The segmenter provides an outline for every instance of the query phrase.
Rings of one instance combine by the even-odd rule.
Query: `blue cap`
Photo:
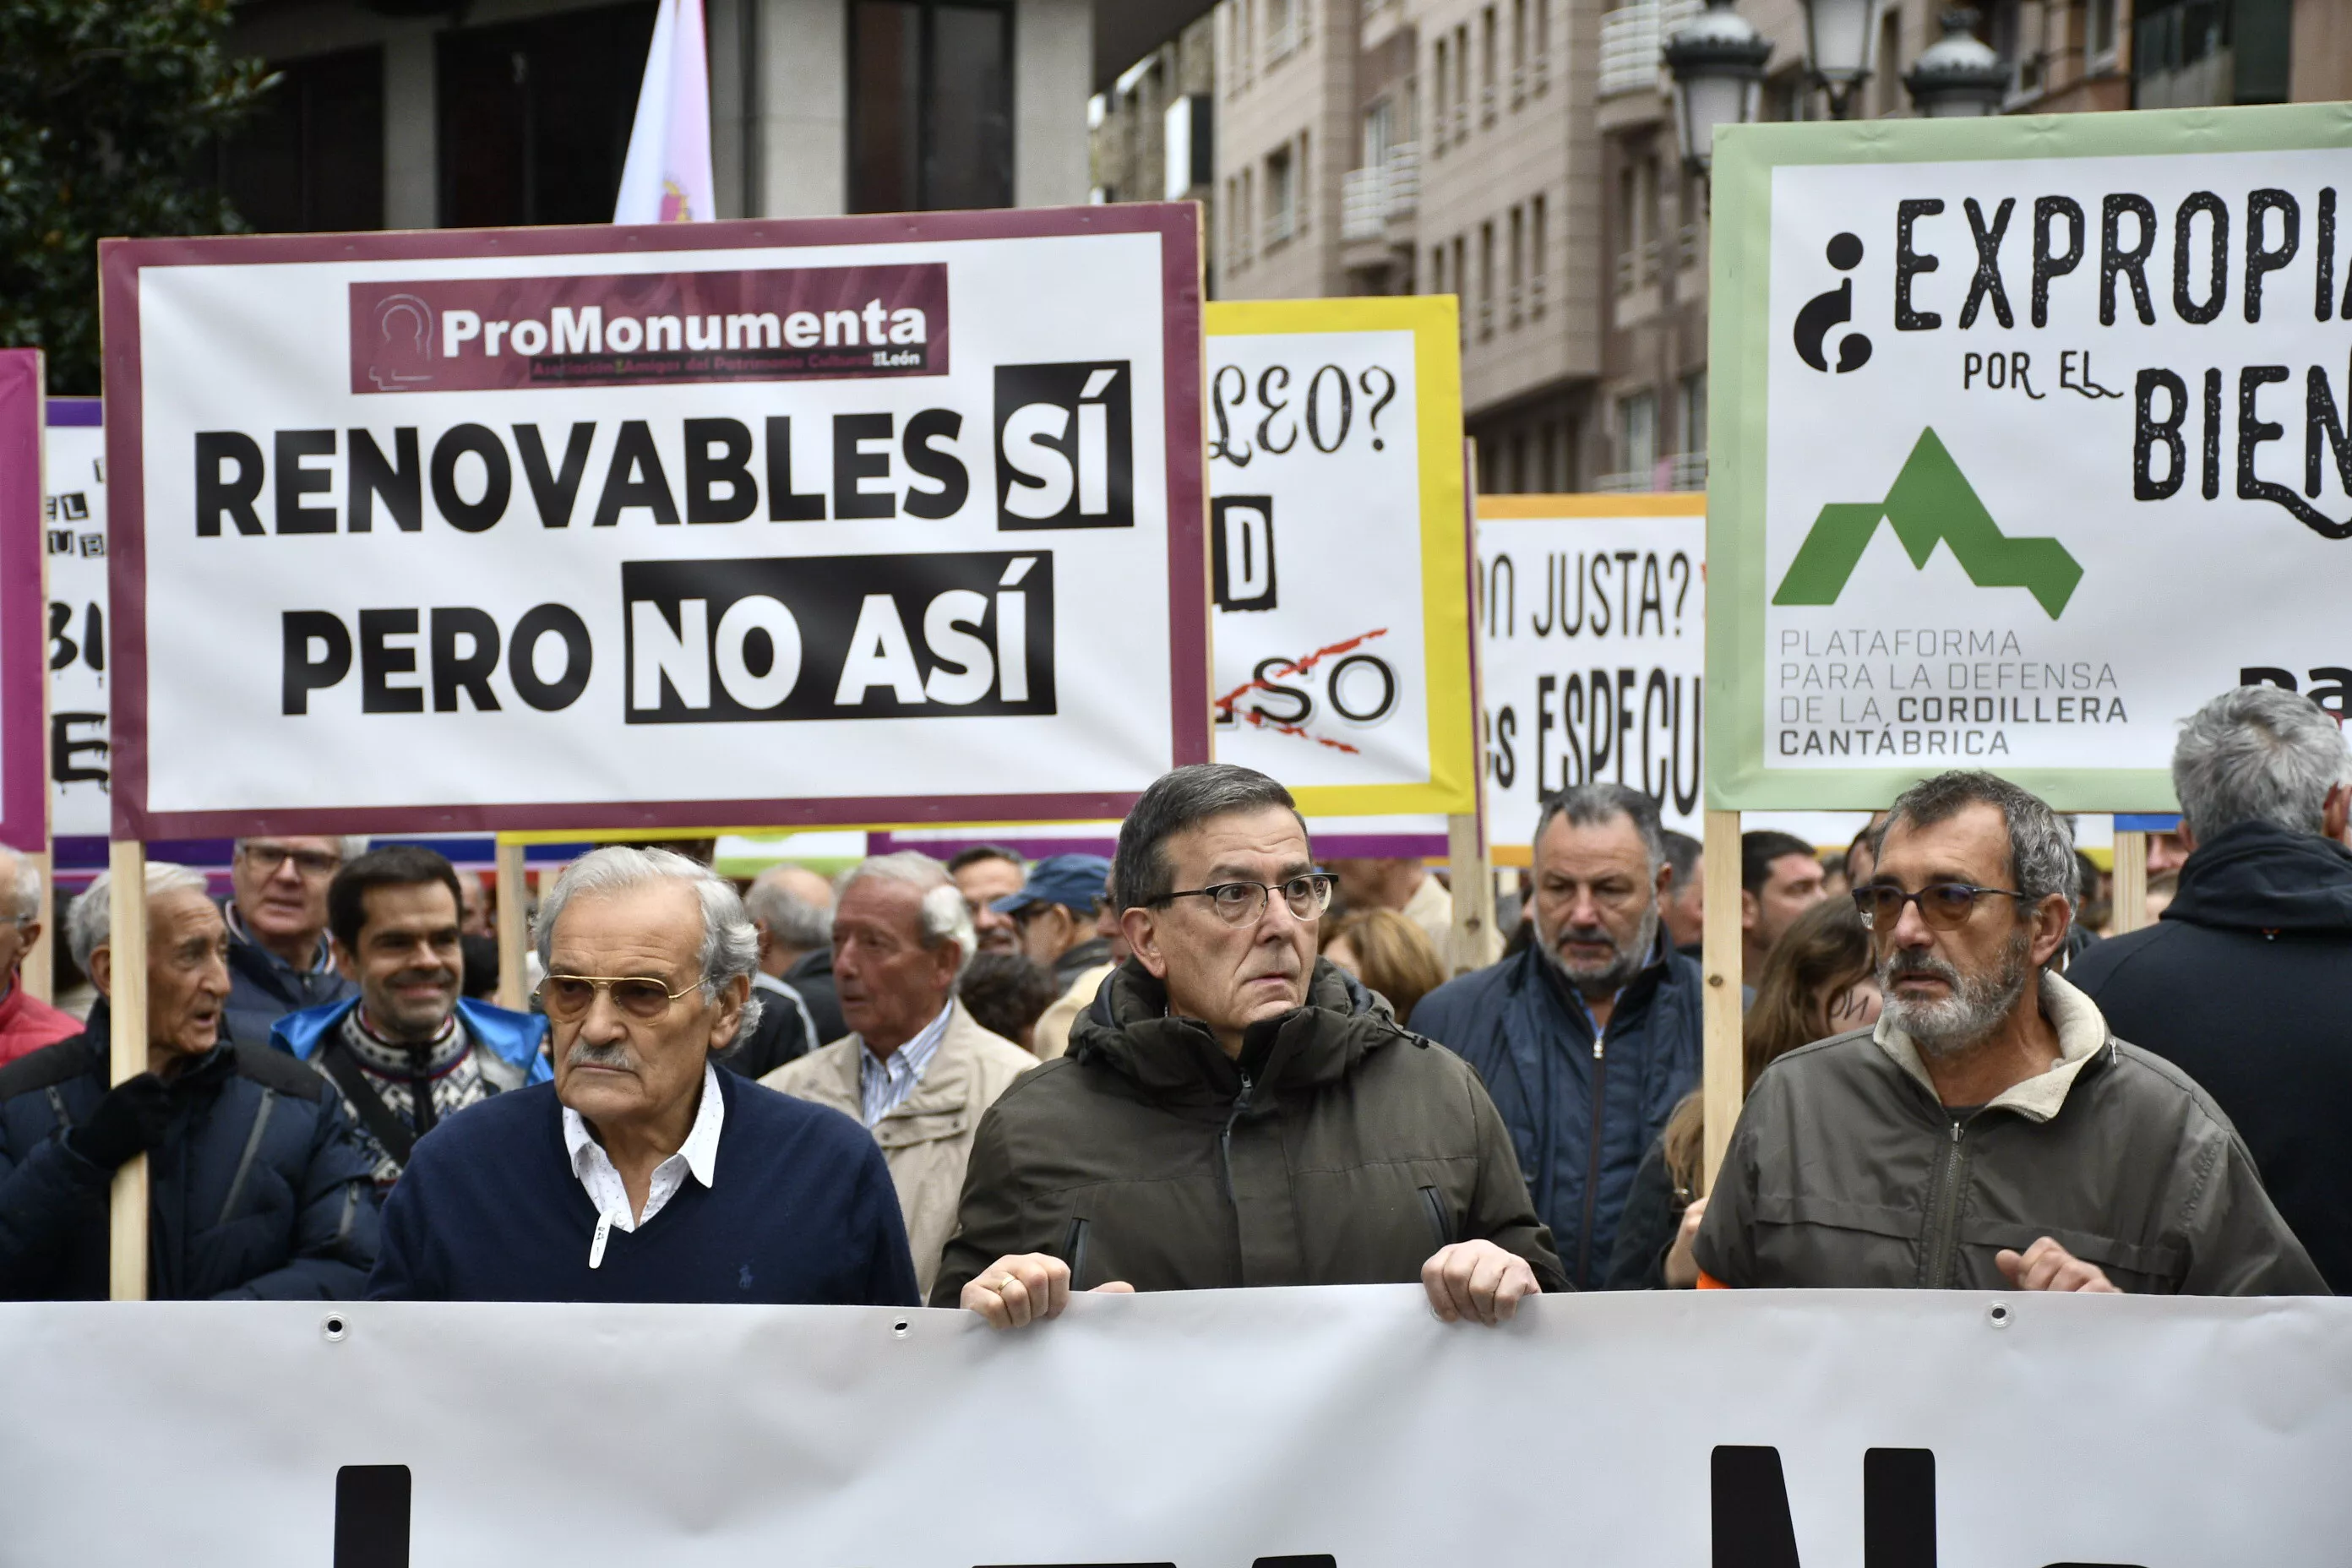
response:
[[[1019,892],[993,900],[990,907],[994,912],[1009,915],[1037,903],[1059,903],[1083,915],[1091,915],[1097,904],[1108,896],[1111,862],[1101,856],[1074,853],[1053,856],[1038,860],[1030,869],[1027,881]]]

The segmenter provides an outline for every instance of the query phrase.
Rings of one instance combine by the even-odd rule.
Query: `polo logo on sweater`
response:
[[[740,1266],[739,1279],[739,1289],[745,1291],[751,1290],[753,1287],[753,1274],[750,1265],[746,1262]]]

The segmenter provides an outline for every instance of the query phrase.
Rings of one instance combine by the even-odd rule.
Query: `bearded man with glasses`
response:
[[[551,1024],[554,1082],[500,1093],[421,1138],[383,1212],[384,1243],[368,1286],[371,1299],[918,1305],[916,1280],[892,1179],[880,1151],[856,1120],[717,1070],[710,1058],[756,1021],[757,932],[731,886],[699,864],[672,852],[611,847],[574,862],[542,901],[534,934],[546,977],[537,994]]]
[[[2311,1260],[2267,1197],[2248,1151],[2217,1104],[2175,1067],[2115,1037],[2095,1004],[2049,965],[2063,949],[2076,899],[2074,854],[2069,827],[2038,797],[1988,773],[1950,772],[1916,785],[1895,803],[1880,836],[1871,880],[1853,894],[1869,929],[1884,1009],[1876,1024],[1793,1050],[1764,1070],[1740,1117],[1695,1243],[1703,1285],[2063,1290],[2234,1295],[2328,1294]]]
[[[1060,1315],[1073,1289],[1114,1291],[1421,1281],[1440,1319],[1501,1322],[1528,1296],[1566,1284],[1496,1109],[1465,1062],[1397,1026],[1386,1004],[1317,954],[1318,922],[1332,893],[1288,791],[1261,773],[1226,764],[1194,764],[1165,775],[1145,792],[1120,828],[1111,891],[1132,957],[1113,973],[1073,1030],[1068,1054],[1023,1075],[986,1112],[971,1152],[955,1234],[946,1246],[931,1304],[973,1309],[1002,1329]]]

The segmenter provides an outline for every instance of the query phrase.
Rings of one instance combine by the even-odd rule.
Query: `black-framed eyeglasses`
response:
[[[1317,919],[1329,908],[1336,879],[1328,874],[1318,872],[1300,875],[1276,885],[1242,881],[1220,883],[1201,889],[1170,892],[1151,900],[1156,905],[1181,898],[1199,897],[1209,899],[1213,910],[1228,924],[1238,926],[1253,925],[1265,912],[1271,893],[1279,891],[1292,914],[1302,921]]]
[[[1891,931],[1899,923],[1906,904],[1916,904],[1924,922],[1933,931],[1955,930],[1968,921],[1979,900],[1985,896],[2004,896],[2021,900],[2026,896],[2018,890],[1982,887],[1957,881],[1936,882],[1909,894],[1895,887],[1876,885],[1853,889],[1852,896],[1866,929]]]

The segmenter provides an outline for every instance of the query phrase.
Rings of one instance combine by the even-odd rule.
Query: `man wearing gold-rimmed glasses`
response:
[[[551,1024],[555,1082],[498,1096],[422,1140],[384,1211],[385,1245],[369,1289],[374,1299],[915,1305],[916,1283],[895,1192],[880,1152],[856,1121],[716,1070],[710,1059],[756,1020],[757,933],[732,888],[699,864],[667,851],[610,847],[571,866],[543,900],[534,934],[546,977],[538,994]]]

